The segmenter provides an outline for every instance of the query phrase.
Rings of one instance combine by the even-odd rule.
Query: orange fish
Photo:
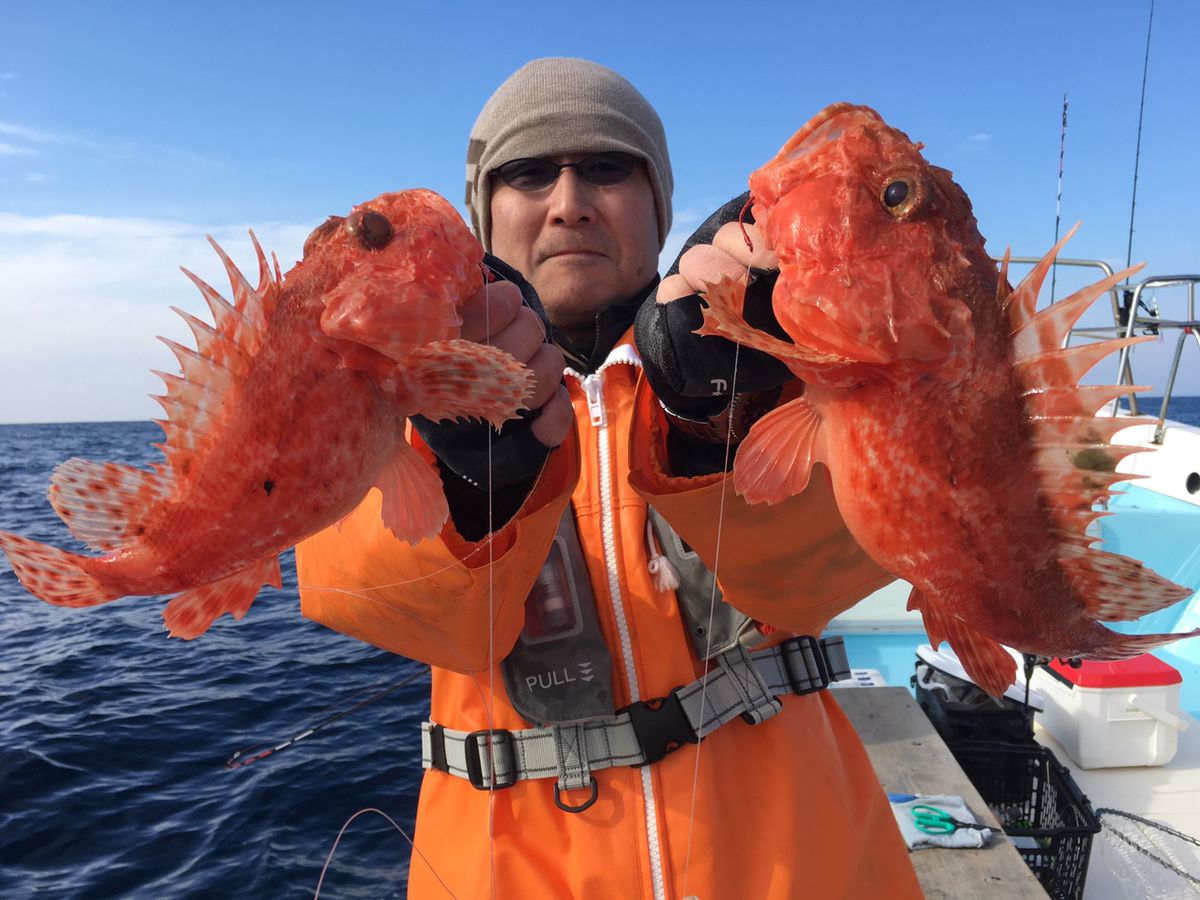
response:
[[[164,462],[147,469],[70,459],[55,469],[49,500],[75,537],[105,555],[87,558],[0,531],[0,544],[22,584],[41,599],[60,606],[87,607],[130,595],[176,594],[163,612],[171,635],[194,639],[225,611],[240,620],[263,584],[280,585],[278,553],[350,513],[373,485],[383,493],[382,521],[400,539],[411,541],[436,534],[449,515],[439,476],[405,440],[405,416],[420,413],[433,419],[476,416],[498,426],[515,415],[532,390],[532,373],[504,351],[460,339],[460,302],[482,286],[482,249],[448,201],[429,191],[413,190],[381,196],[317,227],[305,243],[303,260],[282,278],[276,261],[273,275],[256,240],[261,282],[254,289],[214,242],[232,283],[233,304],[189,272],[208,303],[216,326],[182,312],[197,341],[196,351],[166,340],[179,360],[183,375],[157,373],[165,381]]]
[[[920,610],[933,645],[947,638],[976,682],[997,697],[1012,682],[1016,665],[1000,643],[1040,655],[1120,659],[1188,635],[1123,635],[1102,626],[1101,620],[1132,620],[1192,594],[1129,558],[1095,549],[1085,528],[1103,513],[1092,507],[1128,476],[1114,472],[1119,459],[1140,449],[1110,445],[1112,434],[1141,420],[1096,418],[1099,407],[1130,388],[1077,386],[1079,378],[1099,360],[1130,342],[1115,340],[1060,349],[1070,328],[1093,301],[1140,266],[1107,278],[1038,313],[1034,312],[1040,286],[1065,237],[1014,291],[985,251],[968,198],[947,172],[926,162],[915,144],[867,107],[838,104],[813,117],[750,181],[756,223],[781,262],[772,308],[793,344],[748,327],[741,316],[742,288],[725,279],[710,290],[702,333],[723,335],[781,358],[805,384],[803,393],[757,421],[735,457],[734,486],[750,502],[778,502],[805,489],[815,462],[826,464],[845,523],[868,554],[885,570],[914,584],[908,608]]]

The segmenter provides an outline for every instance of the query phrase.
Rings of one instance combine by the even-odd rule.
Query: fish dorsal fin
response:
[[[996,295],[997,302],[1004,309],[1012,292],[1012,289],[1008,281],[1008,273],[1011,255],[1011,248],[1006,248],[999,268]]]
[[[187,324],[197,342],[195,351],[167,338],[158,338],[171,349],[180,364],[182,375],[154,372],[165,382],[166,394],[153,397],[166,412],[166,420],[157,420],[167,439],[160,445],[172,470],[179,475],[187,475],[191,459],[210,433],[236,387],[249,371],[265,337],[269,315],[278,305],[279,281],[272,278],[260,245],[251,234],[259,264],[260,286],[255,290],[214,240],[208,238],[226,268],[235,301],[230,303],[208,284],[186,269],[181,270],[199,289],[213,316],[213,326],[177,308],[172,308]]]
[[[1007,296],[1007,306],[1010,328],[1014,330],[1034,315],[1039,294],[1046,275],[1061,249],[1071,238],[1079,227],[1077,222],[1060,241],[1054,245],[1022,280],[1016,289]]]
[[[1064,243],[1075,232],[1074,228],[1036,266],[1009,299],[1010,342],[1015,377],[1021,391],[1032,442],[1034,469],[1051,527],[1060,570],[1084,605],[1086,616],[1098,620],[1133,619],[1165,607],[1189,595],[1191,591],[1162,578],[1137,561],[1091,547],[1098,540],[1086,530],[1102,513],[1093,506],[1113,493],[1113,485],[1137,477],[1116,471],[1121,460],[1148,448],[1111,444],[1114,434],[1146,420],[1094,416],[1101,407],[1117,397],[1141,389],[1124,386],[1079,386],[1078,380],[1106,356],[1149,338],[1123,338],[1069,347],[1062,346],[1078,318],[1100,296],[1143,267],[1135,266],[1107,277],[1036,313],[1037,292],[1051,263]]]
[[[97,463],[73,457],[59,465],[52,475],[49,498],[53,507],[75,537],[95,550],[111,550],[133,540],[146,530],[146,518],[151,508],[170,497],[174,489],[174,480],[169,474],[139,469],[112,462]]]
[[[278,261],[275,260],[275,277],[273,278],[263,250],[254,233],[251,229],[249,233],[255,251],[259,269],[259,283],[254,293],[259,297],[262,302],[265,317],[269,319],[274,312],[277,305],[279,293]]]
[[[1037,313],[1022,318],[1014,323],[1010,318],[1011,333],[1010,340],[1016,360],[1022,360],[1035,355],[1060,348],[1071,329],[1083,313],[1100,296],[1124,279],[1142,269],[1145,264],[1138,264],[1078,290],[1070,296]]]

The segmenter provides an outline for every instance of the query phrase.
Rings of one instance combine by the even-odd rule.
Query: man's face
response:
[[[518,269],[533,284],[552,321],[579,345],[591,346],[596,312],[613,302],[629,299],[656,274],[659,245],[654,197],[644,163],[640,162],[627,180],[611,186],[598,186],[582,180],[574,169],[563,169],[555,183],[538,191],[518,191],[493,175],[491,206],[493,254]],[[587,154],[575,154],[551,158],[558,163],[576,162]]]

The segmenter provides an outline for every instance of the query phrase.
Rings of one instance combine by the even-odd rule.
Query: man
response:
[[[298,548],[300,580],[302,595],[305,616],[433,666],[431,719],[422,732],[425,764],[409,896],[647,898],[919,897],[919,891],[894,821],[857,736],[823,686],[837,650],[797,635],[818,635],[831,617],[888,580],[848,537],[825,479],[783,505],[751,509],[725,488],[725,460],[754,418],[796,385],[775,361],[742,352],[734,385],[732,345],[694,335],[700,304],[693,291],[719,271],[771,265],[718,227],[742,205],[733,202],[699,232],[682,270],[656,286],[656,258],[670,227],[671,170],[661,122],[643,96],[617,73],[583,60],[547,59],[525,65],[498,89],[478,117],[468,149],[468,201],[477,233],[504,279],[465,301],[463,336],[499,345],[534,368],[538,380],[529,415],[492,437],[479,426],[416,421],[414,444],[440,467],[453,519],[438,537],[410,547],[383,530],[374,491],[341,528],[321,533]],[[568,363],[563,386],[559,352],[545,342],[537,297]],[[771,666],[787,675],[785,687],[761,674]]]

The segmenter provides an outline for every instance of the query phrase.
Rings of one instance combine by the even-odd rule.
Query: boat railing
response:
[[[1067,343],[1073,338],[1106,339],[1133,336],[1137,333],[1161,335],[1166,331],[1179,331],[1174,354],[1164,390],[1153,439],[1154,443],[1162,444],[1170,402],[1182,358],[1183,347],[1189,336],[1200,349],[1200,323],[1195,314],[1196,287],[1200,282],[1200,274],[1151,276],[1139,282],[1116,285],[1108,290],[1113,321],[1112,327],[1079,327],[1071,330]],[[1160,313],[1156,292],[1160,289],[1180,289],[1184,290],[1186,297],[1185,318],[1169,320]],[[1106,278],[1115,273],[1112,267],[1102,260],[1074,259],[1059,259],[1055,264],[1061,266],[1099,269]],[[1120,350],[1118,361],[1118,384],[1134,386],[1131,359],[1131,346]],[[1037,265],[1040,257],[1010,257],[1011,264]],[[1131,413],[1140,414],[1136,392],[1125,394]],[[1112,402],[1110,413],[1115,416],[1120,397]],[[1148,304],[1145,296],[1151,296]]]
[[[1165,330],[1177,330],[1178,334],[1172,363],[1163,393],[1162,402],[1155,429],[1153,443],[1162,444],[1169,405],[1182,357],[1183,347],[1190,336],[1200,349],[1200,321],[1196,320],[1195,302],[1196,286],[1200,281],[1200,274],[1154,276],[1148,277],[1126,292],[1129,296],[1125,326],[1124,337],[1131,337],[1137,329],[1143,329],[1145,333],[1160,334]],[[1160,316],[1157,304],[1148,307],[1142,299],[1144,291],[1180,287],[1186,289],[1186,317],[1182,319],[1167,319]],[[1129,362],[1132,347],[1126,346],[1120,352],[1118,371],[1130,374],[1129,381],[1120,383],[1133,383]],[[1146,315],[1139,314],[1139,310],[1146,310]]]

